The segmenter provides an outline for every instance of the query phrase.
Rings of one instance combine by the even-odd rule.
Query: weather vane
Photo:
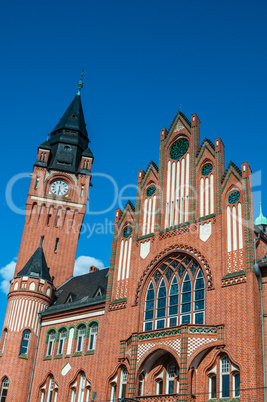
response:
[[[78,90],[77,95],[80,95],[80,92],[83,86],[83,81],[82,81],[84,73],[84,69],[83,68],[80,79],[78,83]]]

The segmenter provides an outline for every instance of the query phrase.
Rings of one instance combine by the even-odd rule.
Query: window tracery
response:
[[[166,327],[171,327],[187,323],[204,324],[205,300],[205,283],[203,271],[197,262],[190,256],[180,254],[175,256],[170,257],[159,266],[150,281],[146,292],[144,314],[144,331],[148,331],[154,329],[160,329]]]

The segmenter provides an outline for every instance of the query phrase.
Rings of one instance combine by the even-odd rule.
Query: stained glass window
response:
[[[205,176],[211,173],[211,172],[213,168],[212,164],[211,163],[207,163],[202,167],[201,172],[201,174]]]
[[[148,187],[146,191],[147,198],[148,197],[149,197],[153,195],[155,193],[156,189],[155,185],[152,185]]]
[[[174,142],[170,148],[169,155],[171,159],[179,160],[187,151],[189,147],[189,141],[185,138],[181,138]]]
[[[237,202],[240,198],[240,192],[236,190],[234,191],[233,191],[229,194],[228,198],[228,202],[231,204],[233,204]]]
[[[131,235],[132,231],[132,227],[128,225],[129,226],[126,226],[123,230],[123,237],[126,238],[127,238]]]

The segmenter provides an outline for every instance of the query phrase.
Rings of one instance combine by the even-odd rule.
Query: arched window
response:
[[[85,325],[81,325],[78,330],[77,346],[76,351],[78,352],[82,352],[83,348],[84,339],[86,331],[86,329]]]
[[[119,398],[125,398],[126,394],[127,378],[127,370],[128,369],[124,368],[121,370],[120,379],[119,396]]]
[[[142,372],[139,376],[138,392],[138,396],[143,396],[144,390],[144,382],[145,378],[143,373]]]
[[[48,338],[47,355],[47,356],[51,356],[53,351],[53,349],[55,338],[56,333],[55,330],[52,330],[49,334]]]
[[[88,350],[94,350],[95,348],[97,335],[98,333],[98,325],[99,324],[95,323],[94,324],[90,326],[90,330],[89,341]]]
[[[7,337],[8,332],[6,328],[3,332],[3,339],[2,350],[2,354],[4,353],[5,345],[6,345]]]
[[[204,313],[205,293],[205,289],[204,278],[202,270],[199,270],[196,279],[195,283],[194,300],[194,323],[197,324],[203,324],[204,322]]]
[[[59,337],[58,352],[57,351],[58,355],[59,355],[63,354],[64,350],[65,341],[67,336],[67,332],[65,328],[61,329],[59,333]]]
[[[8,388],[9,384],[9,381],[7,377],[5,377],[2,382],[1,391],[1,397],[0,401],[3,402],[5,402],[7,397]]]
[[[27,355],[28,351],[28,348],[30,336],[30,332],[29,330],[25,330],[23,333],[21,345],[20,352],[20,354]]]
[[[160,329],[165,327],[166,307],[166,285],[164,279],[162,279],[160,283],[160,286],[158,290],[157,301],[157,306],[156,319],[157,317],[156,324],[156,329]]]
[[[230,361],[228,356],[225,356],[220,359],[220,397],[225,398],[229,398],[230,394]]]
[[[150,281],[146,293],[144,315],[144,331],[148,331],[154,329],[160,329],[166,327],[172,327],[183,324],[192,323],[202,325],[205,321],[205,283],[204,274],[198,263],[193,257],[181,254],[171,256],[160,264]]]
[[[223,354],[218,356],[215,364],[212,369],[208,372],[209,388],[209,399],[224,398],[240,397],[240,375],[239,368],[232,363],[227,355]]]
[[[153,328],[154,309],[155,293],[153,283],[151,282],[148,289],[146,297],[145,310],[145,325],[144,329],[145,331],[152,330]]]
[[[209,376],[209,399],[215,399],[216,397],[216,381],[217,379],[215,374],[213,374]]]
[[[183,283],[182,288],[181,310],[181,324],[186,323],[190,323],[191,317],[191,308],[192,288],[191,281],[190,277],[188,273],[186,273]]]
[[[110,402],[114,402],[116,401],[116,397],[117,385],[116,383],[112,383],[111,386],[111,391]]]
[[[90,384],[87,380],[84,372],[80,372],[77,377],[76,379],[71,386],[71,402],[89,402],[90,396]]]
[[[157,376],[154,378],[155,382],[155,391],[156,395],[162,395],[175,394],[179,392],[179,372],[177,364],[173,360],[168,358],[163,361],[160,359],[155,365],[162,368],[157,372]]]
[[[178,302],[179,292],[178,281],[176,276],[174,276],[171,285],[169,295],[169,325],[170,327],[175,326],[177,325],[178,315]]]
[[[166,394],[170,394],[175,393],[179,391],[178,386],[179,388],[179,378],[178,371],[176,367],[175,363],[170,363],[167,368],[166,385]],[[175,385],[176,382],[176,387]]]

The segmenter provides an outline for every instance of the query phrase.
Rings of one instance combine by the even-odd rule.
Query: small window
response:
[[[85,325],[83,325],[79,328],[78,332],[77,347],[76,351],[78,352],[82,352],[83,348],[84,339],[85,335],[86,329]]]
[[[83,195],[84,189],[84,185],[82,185],[81,188],[80,193],[80,197],[84,196]]]
[[[2,353],[3,355],[4,351],[7,339],[7,334],[8,332],[6,328],[3,332],[3,340],[2,349]]]
[[[54,330],[50,332],[48,339],[47,356],[51,356],[53,351],[53,349],[55,338],[56,333]]]
[[[3,402],[5,402],[6,401],[9,384],[9,381],[7,377],[5,377],[2,382],[1,393],[0,397],[1,397],[0,401]]]
[[[66,329],[62,329],[59,334],[59,340],[58,349],[58,353],[59,355],[63,354],[64,350],[65,341],[67,336],[67,332]]]
[[[71,402],[80,402],[87,401],[89,402],[90,396],[90,384],[86,379],[85,373],[84,372],[80,372],[71,386]]]
[[[94,324],[90,327],[89,345],[89,350],[94,350],[95,348],[97,335],[98,333],[98,324],[96,323]]]
[[[40,180],[38,176],[36,179],[34,190],[37,190],[39,184],[39,180]]]
[[[54,379],[52,375],[49,380],[48,388],[47,401],[47,402],[51,402],[52,400],[53,393],[54,387]]]
[[[28,348],[30,336],[30,332],[29,330],[25,330],[23,333],[22,341],[21,343],[20,354],[22,354],[27,355],[28,351]]]
[[[216,397],[216,375],[213,375],[209,377],[209,398],[211,399],[215,399]]]
[[[157,380],[156,385],[156,394],[158,395],[162,395],[163,393],[163,380],[161,379],[159,380]]]
[[[229,357],[227,356],[223,356],[225,357],[221,358],[221,394],[222,398],[229,398],[230,392],[230,364]]]
[[[233,397],[239,397],[240,395],[240,373],[238,372],[239,373],[234,373],[233,378]]]
[[[121,370],[120,380],[119,397],[120,398],[125,398],[126,394],[127,377],[127,369],[125,368]]]
[[[117,385],[118,384],[114,383],[112,384],[111,385],[111,393],[110,402],[115,402],[116,400],[116,395]]]
[[[59,238],[56,238],[55,246],[54,251],[55,252],[57,252],[58,248],[59,240]]]

